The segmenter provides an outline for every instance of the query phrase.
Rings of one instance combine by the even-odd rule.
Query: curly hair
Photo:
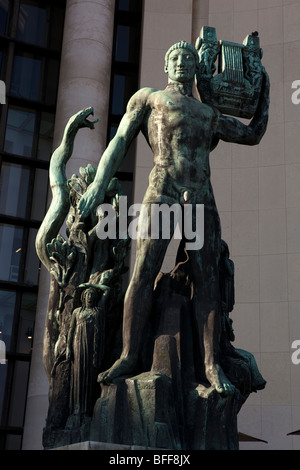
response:
[[[165,55],[165,71],[167,71],[169,57],[170,53],[177,49],[185,49],[192,53],[195,59],[196,65],[198,70],[199,64],[199,57],[198,52],[195,47],[191,44],[185,41],[181,41],[172,45],[168,50]]]

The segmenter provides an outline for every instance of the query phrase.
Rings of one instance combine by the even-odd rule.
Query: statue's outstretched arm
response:
[[[108,185],[111,180],[119,168],[124,158],[131,143],[142,128],[144,121],[149,109],[148,99],[152,92],[157,90],[149,88],[143,88],[136,93],[130,100],[127,106],[126,112],[121,121],[116,134],[107,147],[100,160],[95,178],[93,182],[89,187],[80,200],[78,206],[78,210],[81,218],[85,218],[103,202]]]
[[[87,127],[93,130],[95,121],[89,121],[88,118],[93,112],[93,108],[89,107],[77,113],[70,118],[65,128],[64,134],[60,145],[54,152],[50,160],[49,177],[50,185],[52,193],[52,200],[48,210],[38,232],[36,239],[36,250],[39,258],[49,271],[53,268],[47,252],[47,243],[50,243],[57,235],[62,225],[69,210],[70,204],[66,173],[66,165],[72,154],[74,141],[76,135],[79,129]]]

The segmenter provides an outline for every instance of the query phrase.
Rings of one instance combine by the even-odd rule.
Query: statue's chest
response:
[[[190,97],[182,96],[179,94],[170,94],[163,97],[155,103],[152,112],[152,121],[154,125],[156,125],[171,128],[179,128],[187,130],[191,133],[196,132],[200,125],[203,130],[210,127],[211,119],[211,114],[206,106],[204,106],[197,100]]]

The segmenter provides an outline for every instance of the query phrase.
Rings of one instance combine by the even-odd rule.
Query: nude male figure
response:
[[[194,311],[198,332],[199,342],[207,380],[219,393],[228,394],[233,393],[234,388],[220,367],[218,361],[218,342],[220,326],[218,266],[221,238],[220,223],[210,179],[209,156],[211,149],[215,147],[219,139],[240,144],[251,145],[258,144],[266,130],[268,118],[269,90],[268,76],[264,71],[264,85],[256,114],[248,126],[234,118],[222,115],[217,109],[202,103],[192,96],[192,89],[199,62],[197,51],[191,44],[181,41],[170,48],[166,55],[165,70],[168,74],[168,86],[163,90],[144,88],[138,91],[130,100],[115,137],[109,144],[100,161],[94,182],[83,196],[79,204],[80,215],[84,218],[104,200],[105,191],[110,180],[118,169],[132,141],[141,130],[153,151],[154,165],[149,177],[149,185],[145,194],[143,204],[147,207],[154,203],[204,204],[204,245],[202,249],[189,251],[194,287]],[[170,240],[162,239],[138,238],[135,265],[133,275],[125,296],[123,324],[123,348],[121,356],[108,371],[100,373],[97,381],[109,383],[118,376],[134,373],[140,352],[144,328],[151,313],[154,281],[159,272]]]

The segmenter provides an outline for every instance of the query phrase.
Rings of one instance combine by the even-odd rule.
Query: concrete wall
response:
[[[250,147],[221,143],[211,155],[212,180],[222,223],[223,238],[227,241],[235,267],[236,304],[233,315],[236,338],[235,346],[252,352],[267,383],[266,389],[250,397],[239,414],[239,430],[246,434],[268,441],[268,443],[241,442],[241,449],[300,449],[300,436],[287,436],[287,433],[300,429],[300,365],[294,365],[291,360],[291,343],[300,337],[300,117],[300,107],[291,102],[291,82],[300,78],[300,0],[168,0],[145,0],[140,86],[150,86],[160,89],[166,86],[167,78],[163,71],[164,53],[174,43],[183,39],[194,44],[201,27],[206,24],[216,27],[218,39],[240,42],[252,31],[258,30],[264,52],[263,62],[270,76],[271,88],[270,118],[267,132],[259,146]],[[135,202],[141,202],[147,183],[148,175],[152,166],[152,155],[142,137],[138,139],[135,187]],[[166,272],[173,268],[176,245],[169,250],[162,270]]]

